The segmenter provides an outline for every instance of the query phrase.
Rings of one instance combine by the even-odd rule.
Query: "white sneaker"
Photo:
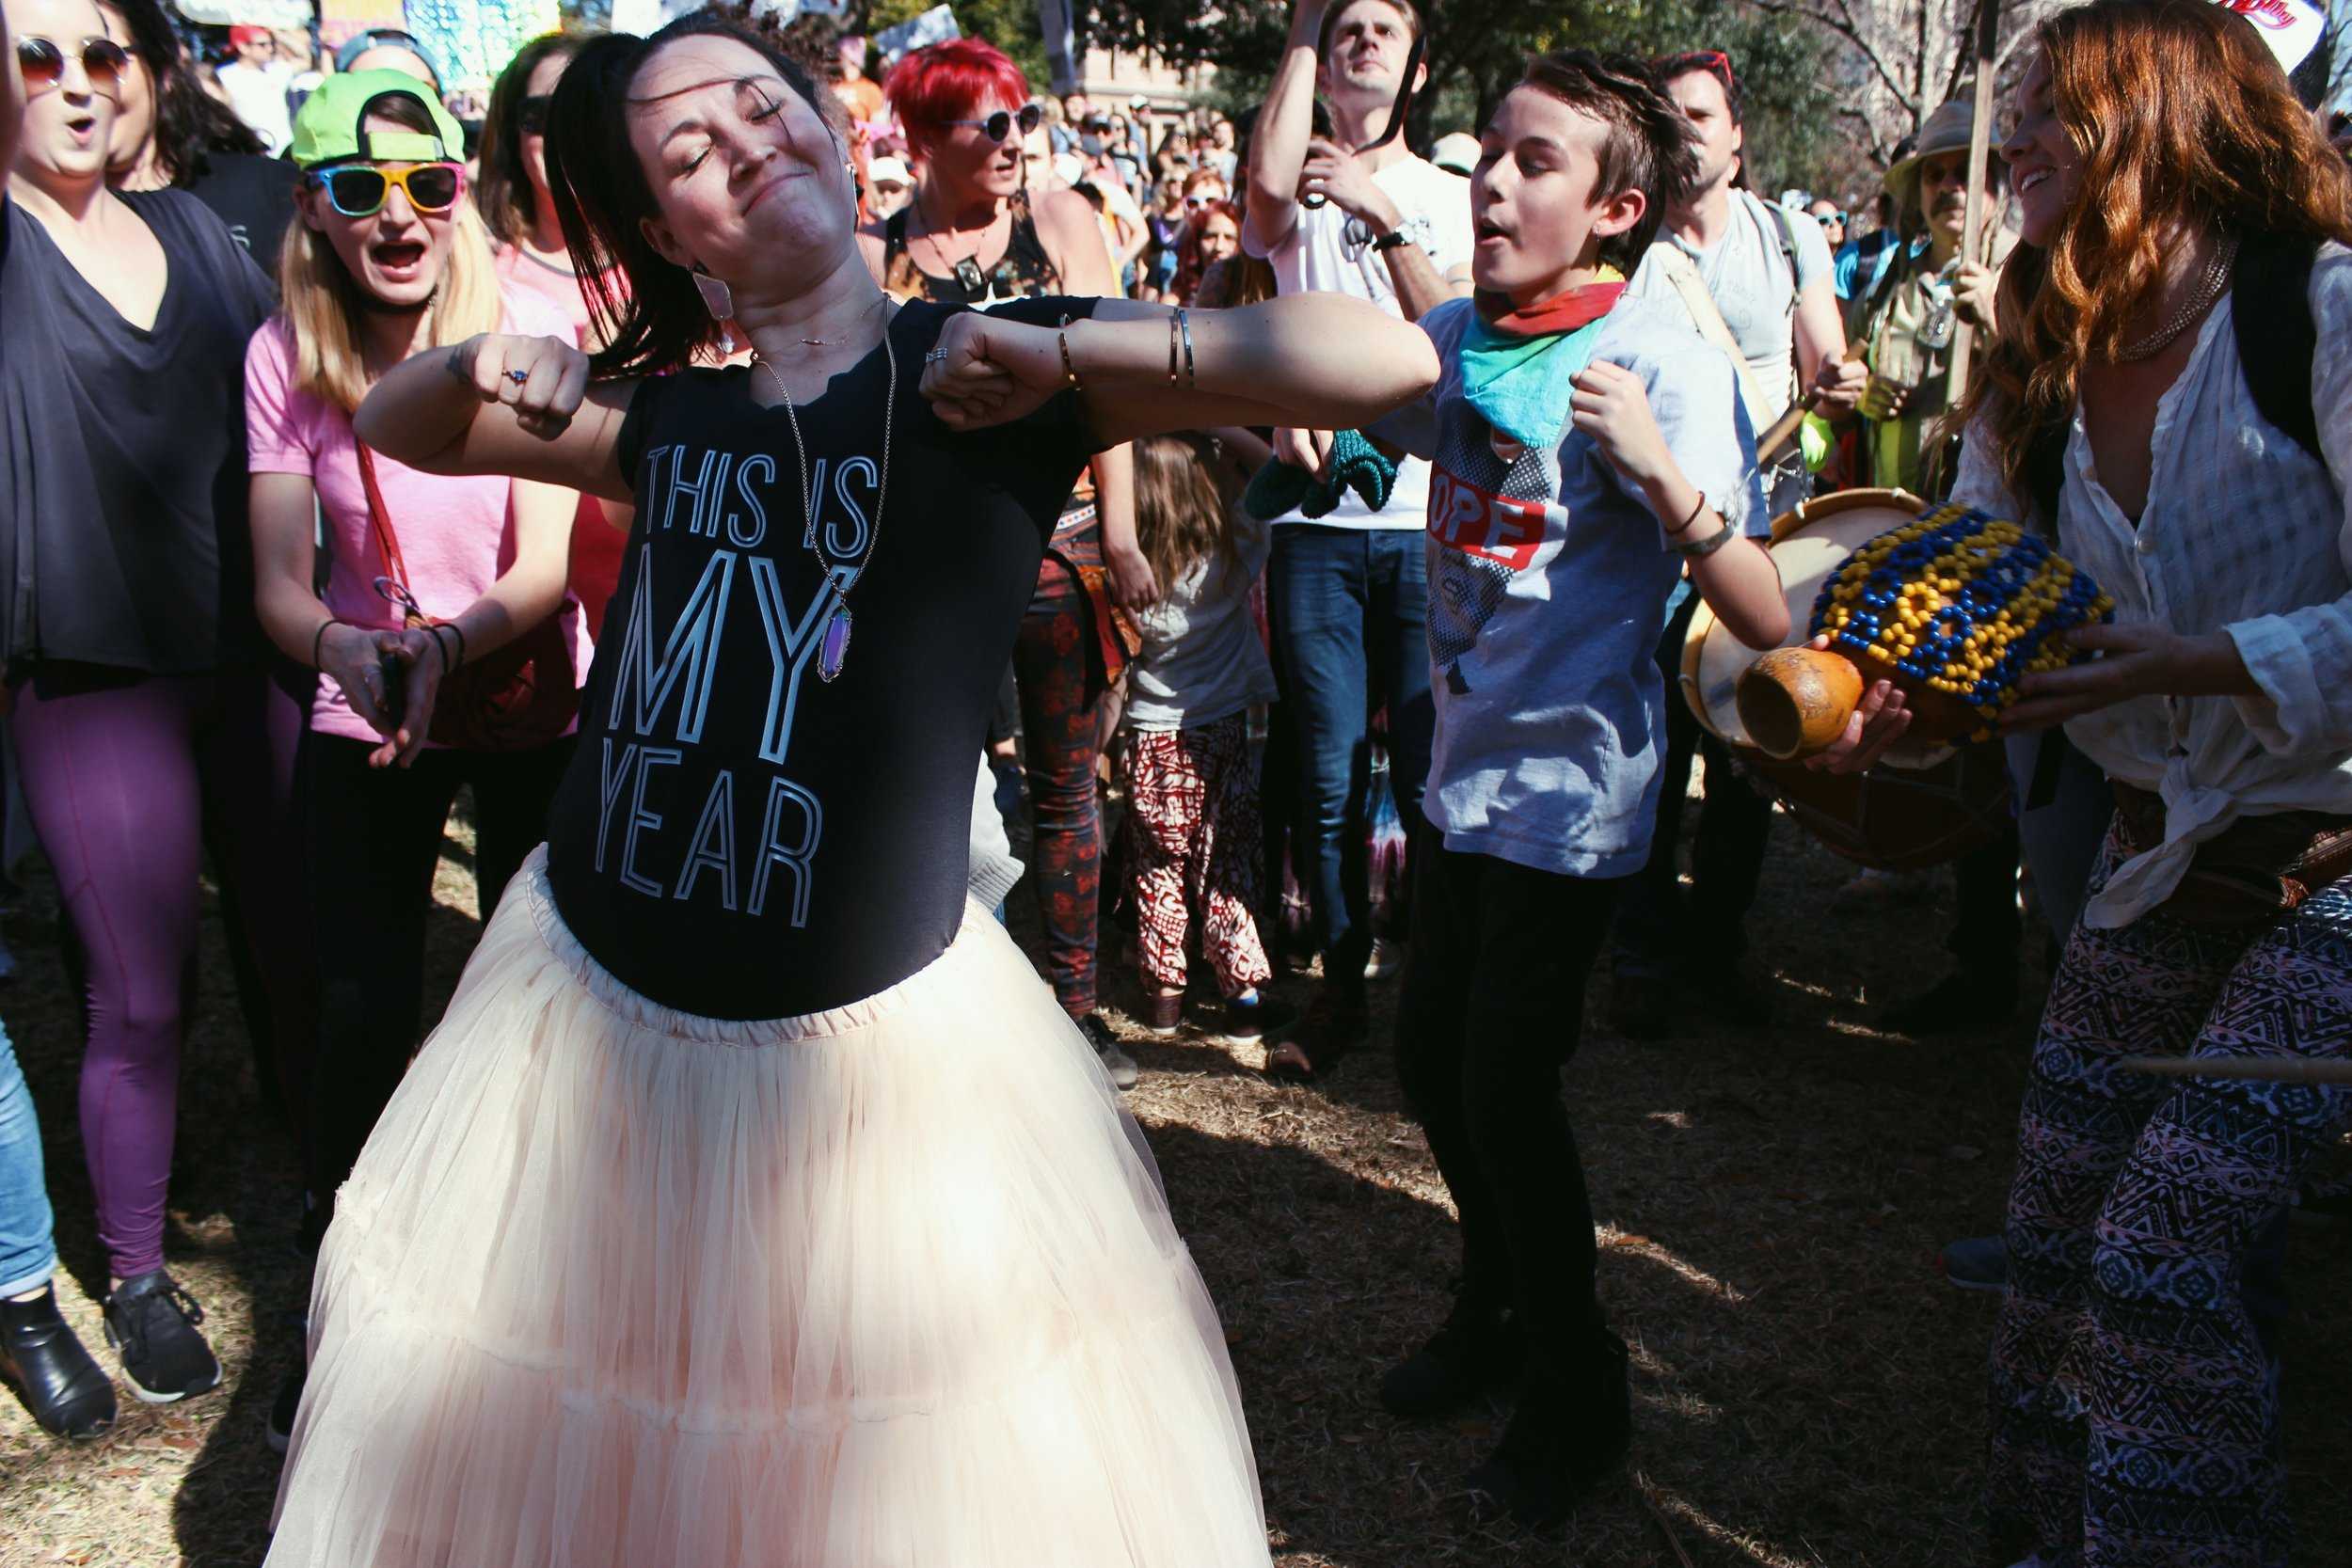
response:
[[[1364,972],[1366,980],[1380,980],[1401,973],[1405,963],[1404,943],[1400,941],[1392,941],[1387,938],[1375,938]]]

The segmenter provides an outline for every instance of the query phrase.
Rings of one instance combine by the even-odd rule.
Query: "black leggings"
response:
[[[1445,849],[1438,831],[1423,825],[1412,847],[1411,944],[1400,1005],[1397,1054],[1400,1081],[1461,1216],[1466,1299],[1483,1308],[1516,1307],[1526,1326],[1535,1367],[1555,1377],[1571,1378],[1583,1369],[1605,1324],[1596,1295],[1597,1247],[1583,1166],[1562,1097],[1559,1073],[1578,1044],[1585,985],[1604,942],[1621,883],[1540,872],[1486,856]]]
[[[423,969],[433,879],[447,817],[460,784],[471,784],[477,830],[476,879],[485,922],[522,861],[545,836],[548,805],[574,747],[570,738],[520,753],[427,750],[409,769],[368,768],[371,743],[313,733],[305,747],[302,781],[319,950],[321,1024],[311,1085],[306,1156],[311,1193],[326,1211],[404,1074],[421,1032]]]

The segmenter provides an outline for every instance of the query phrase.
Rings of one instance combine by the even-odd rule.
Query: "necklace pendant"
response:
[[[818,655],[818,673],[822,682],[831,683],[839,675],[845,663],[852,627],[851,612],[845,601],[836,595],[834,610],[826,625]]]

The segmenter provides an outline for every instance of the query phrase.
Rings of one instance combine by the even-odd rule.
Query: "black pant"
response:
[[[2004,811],[1998,834],[1992,843],[1963,855],[1956,863],[1956,918],[1947,944],[1963,973],[1995,982],[2015,974],[2023,931],[2016,896],[2021,847],[2017,817]]]
[[[404,1074],[421,1031],[421,991],[432,883],[446,820],[460,784],[472,784],[477,832],[476,879],[485,921],[529,851],[544,839],[548,805],[572,752],[571,738],[518,753],[426,751],[410,769],[368,768],[369,743],[313,733],[307,739],[299,785],[309,830],[308,854],[318,935],[322,1017],[311,1079],[307,1154],[310,1190],[322,1206],[329,1205]]]
[[[1413,847],[1412,937],[1400,1006],[1397,1053],[1400,1081],[1460,1214],[1467,1300],[1486,1309],[1515,1306],[1528,1330],[1535,1368],[1561,1377],[1577,1372],[1605,1323],[1594,1292],[1597,1253],[1582,1164],[1562,1099],[1560,1072],[1578,1043],[1586,981],[1602,946],[1621,883],[1533,871],[1488,856],[1446,850],[1437,831],[1424,826]]]
[[[1700,727],[1677,687],[1685,635],[1699,600],[1693,593],[1669,620],[1658,646],[1657,660],[1665,683],[1667,750],[1661,777],[1656,826],[1648,863],[1628,885],[1617,930],[1619,970],[1663,974],[1668,954],[1685,945],[1719,957],[1734,957],[1745,950],[1744,919],[1756,897],[1771,826],[1771,801],[1736,774],[1727,747]],[[1692,886],[1686,900],[1678,882],[1680,824],[1693,755],[1706,761],[1705,795],[1692,858]]]

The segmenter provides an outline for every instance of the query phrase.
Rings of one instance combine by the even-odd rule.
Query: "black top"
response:
[[[912,256],[908,230],[911,208],[902,208],[889,216],[884,227],[885,256],[883,288],[895,297],[986,308],[1001,301],[1054,293],[1059,285],[1058,276],[1039,235],[1026,191],[1016,191],[1007,199],[1011,217],[1006,250],[993,266],[983,271],[975,262],[950,277],[924,272]]]
[[[289,162],[259,155],[215,152],[207,153],[205,171],[177,187],[197,197],[223,221],[232,237],[246,249],[266,275],[275,279],[284,233],[295,218],[295,190],[300,172]]]
[[[275,307],[270,284],[216,217],[193,196],[168,189],[120,197],[155,233],[167,259],[168,278],[153,327],[134,327],[70,263],[40,223],[14,202],[0,198],[0,644],[13,674],[40,660],[68,660],[160,673],[195,673],[259,659],[263,645],[255,614],[247,515],[244,363],[248,339]]]
[[[581,708],[578,752],[551,806],[548,869],[559,912],[591,956],[632,989],[665,1006],[739,1021],[816,1012],[868,996],[912,974],[942,953],[963,919],[973,778],[997,685],[1063,498],[1096,444],[1076,398],[1065,391],[1016,425],[961,435],[943,425],[918,392],[924,355],[959,307],[904,306],[890,327],[898,382],[887,492],[871,562],[848,598],[853,633],[837,680],[818,676],[833,573],[850,573],[866,550],[881,474],[886,359],[879,347],[799,410],[825,565],[808,547],[799,465],[785,410],[756,406],[750,369],[695,370],[642,383],[620,433],[620,463],[633,477],[637,513]],[[1000,307],[1000,314],[1041,325],[1090,314],[1096,301],[1048,297]]]

